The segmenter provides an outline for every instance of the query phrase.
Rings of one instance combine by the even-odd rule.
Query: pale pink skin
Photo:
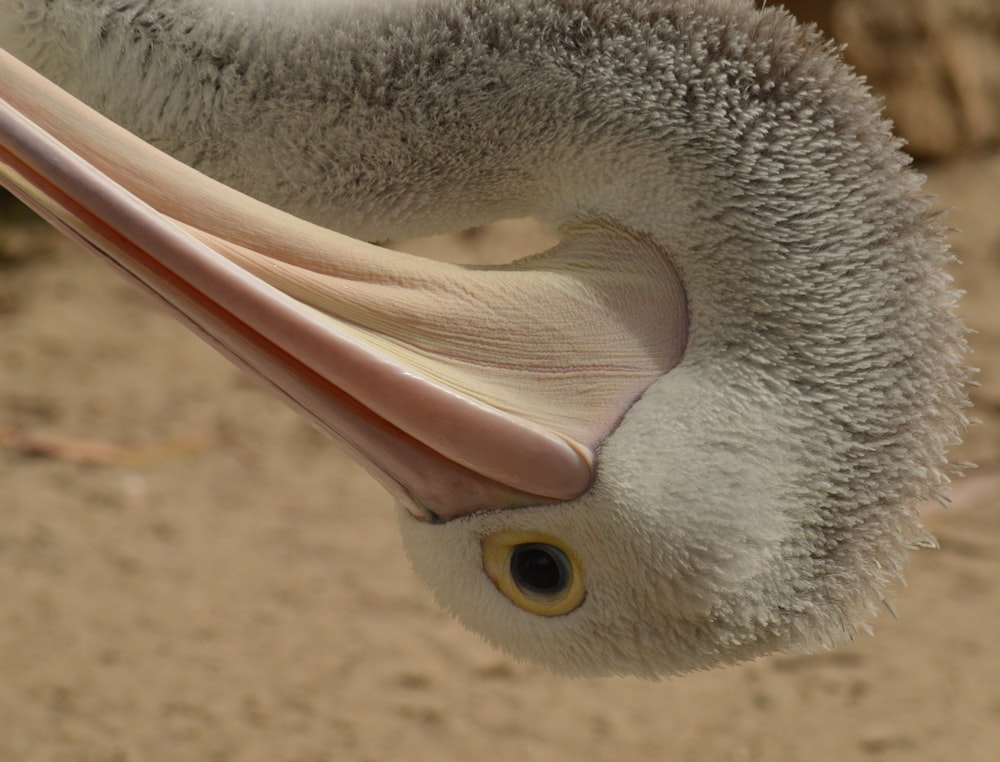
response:
[[[244,231],[245,238],[260,241],[284,233],[291,237],[304,230],[300,246],[311,247],[323,236],[323,267],[350,266],[366,256],[385,256],[384,250],[309,226],[209,180],[122,130],[0,50],[0,181],[59,229],[107,261],[132,282],[174,311],[187,325],[241,367],[273,386],[287,401],[339,439],[418,520],[446,521],[478,511],[574,499],[587,491],[593,477],[593,452],[642,389],[624,389],[610,409],[596,410],[593,424],[570,436],[474,399],[420,376],[232,261],[245,256],[259,272],[282,264],[247,248],[204,226],[207,220],[261,220],[281,229]],[[678,280],[672,298],[664,301],[673,338],[660,371],[679,362],[686,339],[686,303]],[[434,280],[438,264],[400,256],[396,273]],[[384,298],[387,305],[408,297],[400,288]],[[183,208],[170,208],[171,197],[186,199]],[[235,250],[228,258],[216,249]],[[181,181],[183,191],[170,186]]]

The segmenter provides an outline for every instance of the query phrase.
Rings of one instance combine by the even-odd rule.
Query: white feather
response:
[[[599,218],[650,237],[675,262],[687,291],[692,326],[684,361],[650,387],[601,447],[594,487],[576,502],[478,514],[440,526],[420,524],[401,511],[402,535],[417,572],[461,620],[507,651],[569,673],[667,674],[850,638],[870,619],[913,545],[924,537],[914,505],[947,481],[946,449],[964,428],[963,328],[954,315],[954,294],[942,268],[948,256],[941,227],[872,97],[815,31],[802,29],[783,11],[730,0],[547,2],[543,0],[433,0],[343,11],[341,3],[181,0],[135,4],[102,0],[0,0],[0,41],[64,86],[150,141],[206,172],[263,200],[353,235],[374,239],[452,230],[506,216],[532,213],[559,228]],[[544,531],[575,547],[587,573],[587,601],[570,615],[542,618],[516,608],[483,573],[480,540],[496,530],[516,528]]]

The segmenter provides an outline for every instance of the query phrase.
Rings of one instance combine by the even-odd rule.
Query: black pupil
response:
[[[551,594],[561,592],[567,585],[570,574],[569,562],[564,553],[556,547],[544,544],[526,544],[515,547],[511,557],[511,572],[516,584],[532,592]]]

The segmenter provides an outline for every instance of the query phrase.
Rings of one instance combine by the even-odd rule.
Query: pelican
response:
[[[835,645],[867,629],[914,546],[933,545],[916,508],[926,498],[947,499],[948,453],[966,426],[965,330],[956,314],[943,225],[872,94],[814,28],[800,26],[786,11],[735,0],[419,0],[373,4],[293,0],[0,0],[0,131],[0,176],[7,187],[180,316],[190,327],[332,434],[395,495],[405,551],[442,606],[499,648],[563,674],[667,676],[787,651]],[[465,268],[388,251],[368,242],[445,232],[521,215],[536,217],[559,234],[558,246],[507,265]]]

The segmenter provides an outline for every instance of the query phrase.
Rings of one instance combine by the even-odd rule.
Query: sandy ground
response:
[[[566,681],[504,658],[438,611],[404,560],[388,497],[335,447],[90,257],[8,203],[0,207],[0,732],[0,762],[428,760],[837,760],[997,762],[1000,743],[1000,434],[1000,154],[929,167],[930,189],[952,207],[959,267],[982,385],[974,394],[982,424],[972,431],[959,457],[982,464],[973,477],[958,485],[955,508],[927,516],[943,548],[917,553],[896,603],[898,619],[883,615],[873,636],[829,654],[779,657],[660,683],[621,679]],[[429,249],[463,245],[479,252],[525,250],[535,233],[507,224],[465,239],[431,243]]]

